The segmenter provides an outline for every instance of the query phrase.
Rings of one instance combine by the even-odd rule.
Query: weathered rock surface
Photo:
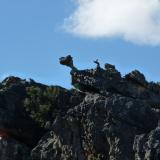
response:
[[[3,160],[31,160],[30,151],[30,147],[29,149],[26,145],[16,141],[16,140],[9,138],[5,138],[7,139],[1,139],[0,142],[0,159]]]
[[[23,100],[25,99],[26,95],[26,88],[29,84],[29,83],[16,77],[7,77],[2,83],[2,88],[0,91],[0,135],[9,135],[22,142],[26,143],[27,145],[32,146],[36,144],[37,140],[41,137],[43,133],[43,128],[42,130],[35,121],[25,112],[25,108],[21,106],[23,106]]]
[[[36,82],[32,80],[29,81],[23,80],[17,77],[8,77],[0,83],[0,144],[0,152],[3,158],[2,159],[0,155],[0,160],[27,160],[25,149],[25,145],[28,149],[27,151],[29,156],[31,151],[43,135],[48,131],[49,131],[56,116],[64,116],[68,110],[70,108],[80,103],[84,97],[84,93],[77,92],[75,89],[67,90],[61,87],[57,86],[47,86]],[[20,153],[15,154],[17,151],[18,153],[20,149]],[[24,157],[21,156],[24,152]],[[5,155],[7,157],[4,159]]]
[[[131,98],[122,97],[117,95],[113,95],[107,98],[97,94],[93,95],[91,94],[87,94],[83,102],[79,105],[69,110],[66,116],[55,121],[51,132],[47,134],[45,138],[41,139],[36,148],[32,151],[32,155],[36,155],[40,156],[36,159],[54,159],[53,156],[56,159],[74,159],[83,160],[87,159],[98,158],[103,160],[108,159],[112,159],[121,160],[126,159],[130,160],[134,159],[135,155],[133,149],[134,139],[136,135],[140,134],[147,133],[156,127],[158,121],[158,117],[156,112],[152,111],[152,109],[144,103],[139,100],[135,100]],[[48,151],[52,151],[52,156],[50,157],[50,154],[47,154],[49,157],[43,154]],[[63,154],[66,153],[68,158]]]
[[[114,65],[109,64],[105,64],[105,69],[101,68],[100,64],[98,60],[94,61],[97,65],[95,69],[79,70],[74,66],[72,57],[69,56],[60,58],[60,63],[71,68],[72,85],[77,89],[68,90],[58,86],[48,86],[38,83],[33,80],[28,81],[15,77],[7,77],[0,85],[0,160],[89,160],[160,160],[160,85],[153,82],[148,82],[143,74],[136,70],[122,77],[119,71],[117,71]]]
[[[146,160],[156,159],[156,160],[160,159],[160,126],[158,126],[158,127],[150,132],[151,133],[146,134],[138,135],[135,137],[134,144],[133,148],[135,152],[135,159],[141,160],[145,159]]]

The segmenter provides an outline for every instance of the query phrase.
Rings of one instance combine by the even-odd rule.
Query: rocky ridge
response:
[[[75,89],[68,90],[59,86],[49,86],[38,83],[33,80],[24,80],[17,77],[8,77],[0,83],[0,160],[160,160],[160,86],[158,83],[148,82],[143,74],[136,70],[122,77],[119,71],[112,64],[105,64],[104,70],[96,59],[96,69],[79,70],[74,66],[72,57],[70,56],[60,58],[60,64],[64,65],[71,68],[71,73],[72,84]]]

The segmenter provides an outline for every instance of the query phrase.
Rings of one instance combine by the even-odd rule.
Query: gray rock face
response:
[[[39,139],[42,135],[43,131],[38,125],[27,113],[23,107],[23,100],[25,99],[26,95],[26,88],[29,84],[29,83],[16,77],[7,77],[2,83],[3,87],[0,91],[0,134],[6,133],[4,134],[9,135],[17,140],[19,140],[24,143],[25,143],[30,146],[32,146],[36,144]]]
[[[0,151],[1,155],[0,156],[0,160],[28,160],[31,151],[36,144],[40,139],[50,128],[52,123],[56,117],[54,116],[56,115],[64,116],[68,109],[80,103],[84,96],[84,94],[80,93],[73,89],[69,91],[61,87],[55,86],[51,86],[51,87],[43,85],[32,80],[28,81],[15,77],[9,77],[0,83],[1,88],[0,89]],[[40,126],[36,118],[40,118],[38,120],[46,122],[44,127]],[[24,104],[26,101],[26,99],[30,102],[28,106],[26,106],[31,108],[27,108]],[[40,106],[43,106],[43,108],[36,108]],[[53,114],[51,111],[57,112]],[[51,121],[45,121],[49,119]],[[50,106],[51,110],[48,109]],[[38,117],[33,117],[36,115]]]
[[[32,150],[32,156],[33,160],[38,160],[42,159],[47,160],[62,160],[81,159],[85,159],[84,155],[83,154],[83,149],[81,145],[80,134],[79,129],[80,129],[77,125],[75,121],[69,120],[64,119],[59,117],[54,122],[52,131],[48,132],[39,142],[37,146]]]
[[[133,150],[134,141],[135,135],[146,133],[150,131],[156,127],[158,120],[157,113],[155,112],[148,106],[142,101],[116,95],[113,95],[107,98],[102,96],[98,94],[87,94],[83,102],[79,105],[69,110],[66,116],[55,121],[51,132],[47,134],[45,138],[41,139],[39,143],[36,148],[32,150],[33,157],[36,155],[40,156],[34,160],[53,159],[59,159],[64,160],[68,159],[79,160],[83,160],[97,158],[104,160],[108,159],[109,160],[115,159],[116,160],[134,160],[136,156]],[[52,154],[52,158],[47,157],[43,157],[46,152],[50,150]],[[66,153],[69,158],[63,155]]]
[[[37,83],[33,80],[28,81],[15,77],[7,77],[0,85],[0,160],[89,160],[160,160],[160,85],[153,82],[147,82],[143,74],[136,70],[122,77],[119,71],[117,71],[114,65],[106,64],[104,69],[100,67],[98,60],[94,61],[97,65],[95,69],[79,70],[73,65],[73,58],[70,56],[60,58],[60,63],[71,68],[72,85],[77,89],[68,90],[58,86],[48,86]]]
[[[153,160],[151,159],[155,160],[159,160],[160,158],[160,128],[158,125],[158,127],[150,132],[151,133],[146,134],[138,135],[135,137],[134,144],[133,148],[135,152],[135,159],[138,160]]]

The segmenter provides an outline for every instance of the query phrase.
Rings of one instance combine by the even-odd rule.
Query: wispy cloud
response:
[[[72,32],[74,34],[81,36],[97,38],[106,37],[106,38],[113,37],[120,37],[128,41],[131,41],[135,43],[146,44],[156,45],[160,45],[160,4],[159,0],[75,0],[77,4],[77,8],[73,14],[65,20],[65,28],[68,32]]]

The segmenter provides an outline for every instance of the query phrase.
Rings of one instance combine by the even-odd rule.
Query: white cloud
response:
[[[106,37],[106,38],[113,37],[120,37],[126,40],[131,41],[135,43],[158,45],[160,44],[160,4],[159,0],[75,0],[77,5],[75,12],[69,17],[65,21],[65,29],[68,31],[80,36],[95,38]]]

